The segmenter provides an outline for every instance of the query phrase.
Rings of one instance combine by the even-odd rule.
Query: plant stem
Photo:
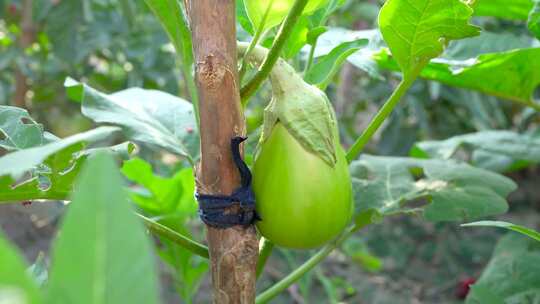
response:
[[[240,82],[241,82],[246,71],[247,66],[245,61],[245,57],[249,55],[252,50],[258,43],[264,31],[264,26],[266,22],[268,16],[273,4],[274,0],[271,0],[268,5],[266,10],[256,31],[254,36],[250,43],[250,44],[244,55],[242,60],[241,65],[239,72],[239,78]]]
[[[145,225],[149,230],[158,235],[168,239],[192,252],[193,253],[205,258],[209,258],[209,253],[207,247],[173,230],[150,219],[142,215],[137,213],[137,214],[143,221]]]
[[[355,159],[356,159],[365,146],[391,113],[395,107],[410,87],[414,82],[415,77],[407,77],[402,80],[396,89],[390,97],[379,111],[371,121],[367,128],[364,131],[349,150],[346,157],[348,162],[351,163]]]
[[[262,274],[267,261],[269,257],[272,252],[274,246],[272,242],[271,242],[265,238],[262,238],[260,244],[261,242],[260,248],[259,257],[256,270],[256,276],[257,278]]]
[[[317,265],[331,253],[335,249],[341,245],[345,240],[357,231],[366,226],[364,225],[359,226],[355,225],[349,228],[332,242],[328,244],[321,249],[314,255],[295,270],[271,287],[260,294],[256,299],[256,304],[266,303],[302,277],[306,273]]]
[[[308,72],[311,67],[313,63],[314,57],[317,41],[316,39],[314,43],[311,47],[310,50],[310,51],[306,65],[304,71],[304,75]]]
[[[186,6],[190,22],[193,50],[196,66],[195,77],[199,93],[200,129],[200,164],[196,171],[197,189],[200,193],[225,194],[233,192],[240,184],[240,176],[232,158],[223,156],[230,155],[230,138],[245,135],[245,121],[240,100],[238,75],[235,6],[236,2],[232,0],[189,0]],[[232,227],[228,229],[221,229],[207,225],[207,238],[211,268],[213,303],[253,303],[256,295],[256,268],[258,257],[258,241],[255,227],[251,225],[240,229]],[[239,212],[233,208],[229,212]]]
[[[241,90],[242,104],[247,104],[247,100],[256,92],[262,83],[268,76],[279,57],[281,51],[289,37],[298,19],[301,15],[304,9],[307,4],[308,0],[296,0],[284,21],[275,39],[271,49],[268,55],[265,59],[259,71]]]

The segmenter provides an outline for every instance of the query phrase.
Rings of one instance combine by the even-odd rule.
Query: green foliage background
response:
[[[539,2],[530,0],[511,1],[477,0],[473,6],[473,24],[483,29],[479,36],[443,43],[428,59],[410,60],[419,53],[391,56],[378,29],[377,17],[384,1],[317,1],[308,8],[314,14],[302,16],[281,54],[299,71],[305,71],[305,80],[326,90],[338,116],[342,144],[349,148],[401,79],[400,66],[406,77],[417,72],[420,77],[365,150],[366,154],[351,164],[358,212],[372,208],[382,215],[391,217],[353,235],[320,266],[275,299],[276,303],[459,303],[454,291],[464,278],[478,278],[466,303],[486,303],[486,298],[503,303],[535,303],[540,297],[540,280],[530,265],[540,265],[537,244],[513,233],[503,237],[503,231],[487,228],[464,228],[448,221],[466,222],[481,218],[505,220],[533,228],[539,228],[540,195],[538,191],[540,153],[539,104],[540,65]],[[36,198],[65,200],[83,164],[97,151],[87,149],[102,143],[100,150],[126,160],[120,171],[129,182],[128,194],[138,211],[178,233],[202,240],[204,231],[196,216],[193,173],[189,166],[198,160],[197,123],[191,101],[196,100],[190,75],[192,60],[185,30],[170,24],[164,29],[155,15],[164,18],[183,9],[176,0],[163,1],[176,7],[173,11],[159,6],[160,1],[96,0],[33,0],[32,45],[21,49],[20,38],[30,30],[22,27],[22,0],[0,0],[0,105],[15,105],[16,73],[23,74],[27,87],[24,110],[4,107],[0,111],[0,157],[0,188],[3,200],[23,200],[30,192]],[[160,236],[155,250],[163,266],[162,273],[172,279],[161,288],[166,300],[200,303],[209,302],[207,260]],[[258,286],[261,292],[300,264],[313,253],[276,249]],[[251,101],[245,112],[250,136],[247,158],[251,158],[260,130],[264,108],[272,94],[266,85]],[[249,41],[255,30],[249,19],[258,8],[237,1],[238,40]],[[61,260],[52,259],[50,298],[60,283],[54,276],[71,270],[69,265],[56,266],[73,253],[65,249],[67,241],[60,239],[55,249]],[[24,266],[9,245],[0,240],[0,258],[21,270]],[[270,48],[282,14],[273,15],[261,44]],[[71,210],[63,225],[74,225],[77,214],[100,211],[82,204],[81,210]],[[151,256],[142,256],[137,260],[126,260],[119,267],[134,265],[151,268]],[[37,298],[34,283],[14,277],[30,298]],[[137,223],[131,245],[146,246],[146,239]],[[408,1],[396,1],[395,14],[415,12]],[[132,275],[147,279],[146,290],[154,304],[154,279],[136,272]],[[115,168],[104,156],[87,166]],[[8,188],[29,171],[32,177],[13,191]],[[389,47],[402,42],[392,40],[381,26]],[[117,125],[90,131],[98,122]],[[104,176],[104,182],[120,183],[118,176]],[[101,183],[102,196],[117,195],[122,202],[121,193],[108,193]],[[83,174],[80,187],[95,182]],[[313,66],[306,65],[314,41]],[[135,223],[134,219],[117,210],[126,217],[120,222]],[[112,258],[120,260],[123,248],[119,248]],[[122,229],[114,220],[103,218],[113,226]],[[525,277],[513,285],[512,276]],[[422,71],[410,66],[421,61]],[[182,23],[182,14],[171,15]],[[255,73],[249,68],[244,80]],[[96,240],[115,245],[111,239]],[[0,267],[0,286],[4,276]]]

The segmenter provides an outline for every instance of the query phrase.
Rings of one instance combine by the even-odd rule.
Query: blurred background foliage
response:
[[[64,86],[65,77],[77,79],[102,92],[114,92],[134,86],[162,90],[190,101],[179,62],[165,32],[144,1],[110,0],[0,0],[0,104],[24,107],[53,134],[62,137],[92,128],[93,123],[80,114],[80,105],[68,100]],[[417,218],[400,216],[372,226],[351,238],[316,270],[303,278],[276,299],[274,303],[459,303],[464,299],[459,290],[463,284],[479,277],[503,232],[498,230],[461,228],[455,224],[427,223]],[[367,152],[376,155],[406,156],[423,146],[418,142],[441,140],[468,133],[493,130],[510,130],[538,137],[539,111],[496,97],[427,80],[418,80],[401,104],[367,148]],[[326,89],[339,117],[342,144],[346,147],[352,144],[397,84],[400,76],[391,71],[375,68],[371,71],[351,56]],[[174,217],[164,219],[180,230],[186,224],[194,234],[202,238],[202,228],[196,219],[193,198],[189,196],[191,172],[177,171],[181,166],[175,158],[166,154],[156,155],[143,149],[140,154],[150,163],[137,159],[124,166],[123,173],[131,180],[138,180],[147,189],[133,189],[132,197],[144,208],[144,198],[149,196],[158,201],[174,200]],[[526,17],[533,3],[525,5],[526,15],[496,16],[488,11],[473,19],[486,32],[472,44],[452,43],[445,55],[449,59],[467,59],[482,53],[538,46],[535,32],[527,28]],[[163,276],[171,281],[162,291],[170,303],[177,303],[180,296],[185,302],[204,303],[209,301],[208,278],[202,279],[208,267],[204,260],[191,256],[182,248],[163,242],[159,254],[164,259]],[[510,198],[510,212],[501,218],[531,227],[539,226],[540,197],[538,160],[517,166],[485,164],[512,177],[521,187]],[[348,28],[347,35],[367,36],[367,30],[376,29],[377,14],[383,1],[365,0],[343,0],[326,24],[332,29],[320,37],[320,51],[326,41],[344,39],[330,32]],[[272,257],[259,288],[263,289],[301,263],[310,253],[279,249]],[[259,92],[246,111],[248,129],[255,134],[262,120],[263,109],[270,97],[269,88]],[[309,51],[299,34],[287,47],[284,54],[298,70],[302,70]],[[238,40],[249,40],[253,30],[245,19],[239,2]],[[466,147],[451,155],[471,162],[470,150]],[[267,33],[263,45],[268,45],[276,33],[275,28]],[[33,247],[35,242],[18,240],[19,245]],[[36,250],[27,249],[29,259],[35,260]],[[371,46],[380,45],[375,33],[370,42]],[[169,191],[179,186],[183,191]]]

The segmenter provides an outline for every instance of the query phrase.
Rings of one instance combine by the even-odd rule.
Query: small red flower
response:
[[[186,130],[186,132],[191,134],[192,132],[193,134],[194,129],[191,127],[187,127]]]
[[[459,299],[465,299],[467,296],[470,290],[470,286],[474,284],[476,282],[476,278],[469,277],[459,281],[457,287],[456,286],[455,296]]]

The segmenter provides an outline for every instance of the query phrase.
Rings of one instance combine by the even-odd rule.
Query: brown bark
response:
[[[21,36],[19,41],[19,45],[22,51],[22,54],[24,54],[24,50],[31,45],[34,39],[33,10],[32,4],[32,0],[24,0],[22,4],[21,17]],[[26,77],[19,67],[16,67],[15,72],[15,82],[14,105],[18,107],[26,108],[26,94],[29,88]]]
[[[235,4],[235,0],[191,0],[186,2],[193,38],[193,45],[196,62],[196,77],[200,98],[201,161],[197,175],[199,192],[209,194],[230,194],[239,184],[239,175],[231,157],[230,144],[231,137],[245,135],[245,124],[240,101],[237,67]],[[245,228],[237,226],[229,229],[216,229],[208,226],[207,237],[210,253],[214,303],[254,303],[255,295],[255,274],[258,252],[258,243],[254,227]]]

